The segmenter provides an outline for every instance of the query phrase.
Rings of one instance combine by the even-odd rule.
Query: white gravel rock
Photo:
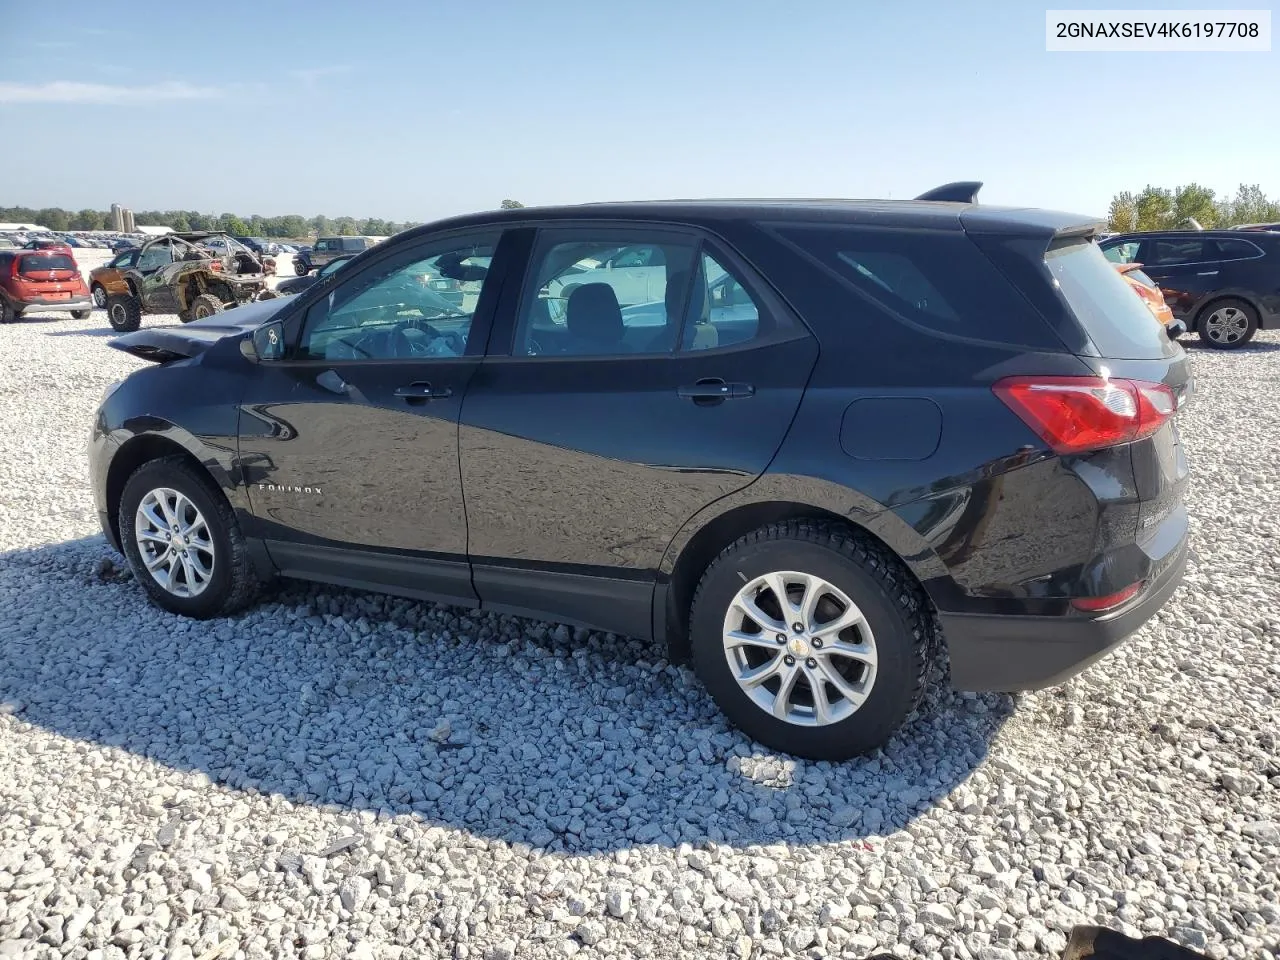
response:
[[[1265,957],[1280,939],[1280,775],[1276,764],[1280,693],[1280,336],[1264,332],[1251,349],[1229,355],[1191,348],[1198,392],[1179,420],[1192,474],[1187,501],[1195,540],[1184,586],[1166,608],[1121,649],[1063,687],[1016,698],[934,691],[929,708],[875,757],[840,765],[802,762],[766,752],[729,727],[686,669],[664,663],[659,649],[620,637],[320,587],[287,584],[234,620],[190,622],[151,609],[98,532],[82,446],[103,387],[142,363],[108,348],[104,316],[84,321],[48,317],[5,327],[0,357],[0,539],[0,956],[111,960],[219,956],[258,960],[292,940],[307,960],[596,956],[864,956],[877,952],[971,960],[1059,954],[1071,922],[1098,922],[1134,935],[1162,934],[1219,958]]]

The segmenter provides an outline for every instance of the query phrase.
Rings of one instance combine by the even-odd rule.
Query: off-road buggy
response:
[[[132,266],[123,271],[122,279],[127,292],[109,292],[105,306],[112,329],[122,332],[138,330],[143,314],[176,314],[184,322],[202,318],[245,303],[277,296],[268,286],[267,278],[275,272],[275,259],[259,255],[227,234],[218,232],[172,233],[149,240],[143,244]]]

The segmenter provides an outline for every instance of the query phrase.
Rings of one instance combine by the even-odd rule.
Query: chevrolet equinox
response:
[[[417,227],[362,253],[297,297],[247,305],[182,326],[146,329],[111,344],[153,362],[107,390],[91,434],[92,479],[102,527],[150,599],[168,611],[204,619],[241,610],[272,576],[295,577],[651,638],[691,664],[731,721],[764,745],[810,758],[841,759],[881,746],[918,704],[930,666],[947,664],[956,689],[1014,691],[1056,684],[1100,658],[1161,608],[1181,580],[1189,526],[1181,499],[1188,475],[1175,418],[1192,385],[1187,362],[1093,242],[1100,223],[1066,213],[978,206],[975,183],[941,186],[914,201],[676,201],[494,211]],[[457,292],[448,300],[432,292],[442,278]]]

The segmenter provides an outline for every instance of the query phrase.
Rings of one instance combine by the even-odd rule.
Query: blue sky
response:
[[[953,178],[985,180],[984,201],[1102,213],[1116,190],[1197,181],[1224,193],[1247,181],[1280,196],[1280,53],[1045,53],[1044,3],[703,0],[448,3],[401,0],[179,3],[142,0],[110,8],[98,2],[0,0],[0,128],[8,142],[0,157],[0,205],[174,208],[221,212],[427,219],[494,206],[508,196],[529,204],[692,196],[909,196]],[[1265,7],[1263,3],[1166,3],[1164,8]],[[237,32],[224,23],[238,15],[247,27]]]

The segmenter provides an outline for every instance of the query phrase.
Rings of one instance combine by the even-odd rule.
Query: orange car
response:
[[[1113,265],[1143,301],[1155,319],[1164,327],[1171,337],[1175,337],[1186,331],[1183,324],[1175,319],[1158,285],[1142,271],[1140,263],[1121,263]]]
[[[137,247],[121,252],[107,263],[90,271],[90,288],[95,306],[104,309],[108,295],[117,294],[136,294],[126,279],[125,272],[136,267],[140,251]]]

